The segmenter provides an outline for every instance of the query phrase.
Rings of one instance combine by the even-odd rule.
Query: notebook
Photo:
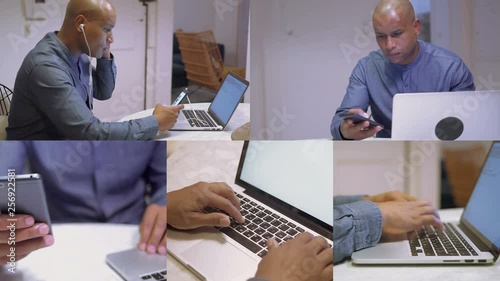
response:
[[[189,104],[185,104],[185,109],[180,112],[176,123],[173,128],[169,129],[172,131],[199,131],[208,130],[212,131],[216,130],[219,131],[225,128],[245,93],[250,83],[230,71],[226,76],[214,99],[208,109],[198,110],[191,110]]]
[[[496,120],[500,120],[500,91],[473,91],[471,92],[449,92],[427,93],[408,93],[395,95],[393,102],[392,125],[392,131],[391,138],[395,140],[500,140],[500,126],[494,126]]]
[[[472,194],[462,215],[459,223],[445,223],[445,232],[435,232],[433,227],[424,228],[409,234],[408,240],[398,242],[380,243],[374,247],[361,250],[352,254],[352,262],[358,264],[485,264],[495,262],[500,252],[500,221],[498,217],[500,206],[497,201],[500,196],[500,189],[497,185],[500,181],[500,142],[495,142],[489,152],[476,183]]]
[[[225,281],[244,280],[253,276],[261,259],[266,253],[265,241],[270,237],[274,237],[280,243],[284,243],[304,231],[325,237],[330,245],[333,232],[333,144],[328,141],[287,141],[257,142],[245,142],[242,151],[235,181],[245,192],[237,193],[241,206],[240,211],[247,221],[242,225],[232,221],[231,227],[218,229],[209,227],[188,231],[181,231],[168,228],[168,252],[203,280]],[[213,212],[212,208],[207,208],[205,212]]]
[[[112,268],[126,281],[167,281],[166,256],[155,254],[149,254],[138,249],[131,249],[109,254],[106,257],[107,264]]]

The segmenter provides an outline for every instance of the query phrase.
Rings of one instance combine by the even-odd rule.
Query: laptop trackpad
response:
[[[244,280],[254,276],[257,268],[257,261],[256,261],[245,253],[233,245],[227,242],[223,244],[215,240],[206,240],[202,242],[182,253],[182,256],[191,263],[190,266],[202,275],[209,280],[227,281]]]

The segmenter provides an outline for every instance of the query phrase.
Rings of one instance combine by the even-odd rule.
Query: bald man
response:
[[[168,130],[175,124],[179,111],[184,107],[180,106],[175,107],[156,105],[152,116],[125,122],[102,122],[94,116],[92,110],[93,99],[106,100],[110,98],[115,87],[116,69],[113,56],[110,51],[110,46],[113,42],[113,29],[116,23],[116,12],[111,3],[105,0],[71,0],[68,4],[64,21],[59,32],[49,32],[25,58],[17,74],[7,130],[7,139],[12,140],[26,139],[35,140],[77,139],[84,140],[146,140],[153,139],[159,130]],[[91,66],[90,57],[97,58],[96,69]]]
[[[342,103],[336,112],[331,124],[331,134],[335,140],[359,140],[375,136],[385,138],[391,137],[392,119],[392,103],[395,93],[470,91],[475,90],[472,74],[464,63],[456,54],[444,49],[417,39],[421,26],[420,20],[415,18],[415,14],[412,4],[407,0],[382,0],[375,9],[372,20],[377,42],[381,50],[372,52],[360,60],[353,71]],[[366,112],[369,106],[371,110],[373,119],[385,128],[378,126],[369,129],[369,121],[354,124],[352,119],[342,119],[345,114],[358,114],[368,118]]]

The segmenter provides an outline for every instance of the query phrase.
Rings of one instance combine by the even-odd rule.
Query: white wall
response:
[[[251,0],[251,15],[250,52],[252,67],[250,78],[252,85],[252,94],[251,98],[252,110],[251,119],[252,123],[251,134],[253,139],[288,139],[331,138],[329,127],[331,120],[345,93],[349,77],[358,59],[378,48],[372,36],[371,19],[371,12],[379,0],[336,1],[326,0],[303,1],[299,0]]]
[[[246,55],[246,49],[238,44],[238,34],[240,26],[247,24],[245,15],[240,15],[240,10],[249,5],[245,2],[250,0],[214,0],[210,1],[202,0],[175,0],[174,11],[174,31],[178,29],[182,29],[186,32],[196,32],[208,30],[212,30],[218,43],[224,44],[225,48],[225,65],[230,66],[244,67],[245,60],[241,60],[241,54]],[[247,5],[241,5],[243,3]]]
[[[498,26],[500,26],[500,1],[490,0],[432,0],[431,5],[431,28],[432,42],[449,49],[461,56],[474,75],[477,90],[500,90],[500,54],[497,53],[500,48],[500,38],[498,35]]]
[[[440,163],[441,155],[440,142],[404,142],[376,141],[366,142],[334,142],[334,195],[372,195],[395,190],[401,191],[421,199],[428,200],[436,207],[440,207],[440,196],[441,176]]]
[[[115,121],[124,116],[143,109],[144,59],[144,25],[143,21],[145,8],[136,0],[115,0],[114,3],[117,10],[117,25],[113,31],[115,40],[111,47],[116,59],[118,70],[117,84],[112,99],[104,102],[95,101],[94,114],[103,121]],[[45,4],[32,4],[33,0],[7,1],[0,1],[0,37],[4,39],[5,44],[0,45],[0,81],[13,89],[16,74],[25,56],[46,33],[60,28],[68,0],[47,0]],[[148,88],[147,107],[151,107],[156,103],[170,102],[171,74],[171,58],[173,18],[173,0],[158,0],[161,2],[151,4],[150,13],[151,18],[149,54],[150,58],[148,77]],[[22,7],[25,2],[28,16],[32,14],[36,17],[44,18],[44,21],[31,22],[30,32],[25,34],[24,30],[30,26],[30,22],[25,20]]]

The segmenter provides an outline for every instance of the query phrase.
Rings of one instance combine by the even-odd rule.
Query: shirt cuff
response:
[[[159,128],[158,122],[156,118],[153,116],[149,116],[144,118],[140,119],[143,123],[143,128],[147,128],[144,132],[143,138],[140,139],[145,139],[150,140],[155,138],[158,132]]]
[[[366,200],[352,203],[344,206],[353,213],[355,232],[354,240],[355,239],[354,247],[355,245],[355,251],[376,245],[380,240],[382,232],[382,214],[380,208],[373,202]]]
[[[353,196],[334,196],[334,206],[337,206],[345,204],[357,202],[362,200],[362,198],[366,195],[355,195]]]

